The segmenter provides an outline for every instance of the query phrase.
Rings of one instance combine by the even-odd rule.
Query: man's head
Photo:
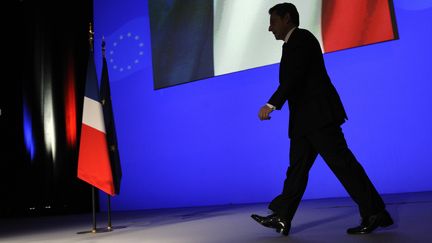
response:
[[[294,27],[299,27],[299,14],[295,6],[291,3],[282,3],[276,5],[269,9],[270,19],[270,25],[268,30],[272,32],[277,40],[283,40],[290,29]]]

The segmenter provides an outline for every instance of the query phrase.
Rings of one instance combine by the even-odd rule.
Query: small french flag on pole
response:
[[[115,192],[107,142],[104,119],[102,105],[100,101],[98,82],[95,67],[93,51],[91,49],[89,56],[87,72],[83,110],[81,133],[80,142],[78,164],[78,178],[111,195],[115,195]]]

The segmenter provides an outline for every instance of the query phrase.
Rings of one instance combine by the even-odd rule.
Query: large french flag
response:
[[[274,36],[268,32],[269,20],[268,9],[281,2],[278,0],[149,0],[149,7],[152,47],[154,85],[156,89],[187,82],[276,63],[280,60],[282,42],[274,41]],[[317,37],[325,53],[396,39],[398,34],[393,25],[391,0],[291,0],[300,13],[300,28],[308,29]]]
[[[99,94],[98,82],[95,67],[93,50],[91,51],[89,57],[87,71],[83,111],[81,132],[78,165],[78,178],[83,180],[110,195],[115,195],[115,190],[110,162],[106,135],[103,112]]]

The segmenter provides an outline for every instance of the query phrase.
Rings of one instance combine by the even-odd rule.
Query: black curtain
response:
[[[77,178],[77,163],[84,85],[89,44],[88,39],[88,27],[93,17],[93,1],[58,1],[10,0],[3,4],[2,9],[8,12],[7,16],[2,16],[3,36],[5,53],[2,59],[4,63],[0,87],[0,143],[0,186],[0,217],[43,215],[85,212],[91,211],[91,187]],[[76,137],[75,142],[68,141],[67,134],[70,129],[67,124],[70,114],[75,114]],[[73,105],[75,112],[71,113],[65,105],[65,95],[71,87],[71,79],[75,103]],[[53,122],[48,127],[47,120]],[[50,141],[48,146],[46,141]]]

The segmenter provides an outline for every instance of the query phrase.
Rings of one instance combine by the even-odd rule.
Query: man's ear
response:
[[[284,17],[283,16],[283,21],[286,23],[290,23],[291,22],[291,18],[289,13],[286,13]]]

